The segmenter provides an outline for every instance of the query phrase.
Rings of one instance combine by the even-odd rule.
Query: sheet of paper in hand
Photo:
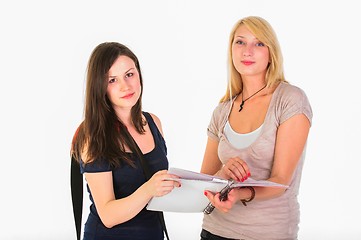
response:
[[[208,190],[214,192],[218,192],[226,186],[229,181],[218,177],[177,168],[171,168],[167,171],[171,174],[179,176],[180,178],[176,180],[181,182],[181,188],[174,188],[173,191],[168,194],[161,197],[153,197],[147,206],[148,210],[171,212],[201,212],[205,209],[209,202],[208,198],[204,196],[204,190]],[[249,178],[243,182],[235,182],[232,184],[232,188],[236,187],[249,186],[274,187],[280,187],[287,188],[288,186],[264,180],[256,180]]]

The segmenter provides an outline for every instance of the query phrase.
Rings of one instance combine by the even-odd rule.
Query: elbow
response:
[[[110,229],[110,228],[114,227],[114,224],[109,223],[105,223],[104,225],[105,227]]]
[[[101,220],[101,221],[106,228],[111,228],[115,226],[116,224],[112,218],[111,217],[103,216],[99,215],[99,216]]]
[[[284,195],[287,190],[287,188],[282,188],[278,189],[278,191],[276,193],[276,197],[280,197],[280,196]]]
[[[115,226],[116,224],[109,219],[101,219],[101,220],[103,224],[106,228],[111,228]]]
[[[112,214],[99,214],[100,219],[103,225],[107,228],[112,228],[117,225],[123,223],[128,220],[130,219],[126,218],[118,218]]]
[[[276,191],[275,190],[276,197],[279,197],[285,194],[287,190],[289,185],[288,182],[289,181],[284,181],[280,184],[282,184],[288,187],[286,187],[282,188],[284,187],[278,187]]]
[[[99,217],[102,223],[105,227],[109,229],[114,227],[115,226],[123,223],[129,220],[134,217],[133,215],[123,209],[117,209],[117,206],[109,204],[107,204],[102,206],[97,209]]]

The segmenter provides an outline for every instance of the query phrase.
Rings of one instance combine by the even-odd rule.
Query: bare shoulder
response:
[[[159,130],[162,134],[163,136],[163,132],[161,122],[159,118],[154,114],[153,113],[149,113],[153,119],[155,123]]]

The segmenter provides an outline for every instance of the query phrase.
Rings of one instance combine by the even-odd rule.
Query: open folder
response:
[[[209,202],[208,198],[204,194],[204,190],[208,190],[214,192],[220,192],[229,182],[229,180],[224,179],[214,176],[177,168],[169,168],[168,173],[179,176],[181,179],[169,179],[172,180],[178,180],[182,183],[180,188],[175,188],[168,194],[161,197],[153,197],[147,205],[147,209],[150,210],[170,212],[203,212]],[[264,180],[256,180],[249,178],[243,182],[234,182],[231,186],[231,188],[237,187],[250,186],[273,187],[278,187],[287,188],[288,186]]]

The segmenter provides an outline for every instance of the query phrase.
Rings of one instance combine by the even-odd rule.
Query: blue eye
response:
[[[237,44],[241,44],[241,45],[245,43],[241,40],[238,40],[234,42]]]
[[[256,46],[260,46],[261,47],[265,46],[265,44],[261,42],[260,42],[256,44]]]

